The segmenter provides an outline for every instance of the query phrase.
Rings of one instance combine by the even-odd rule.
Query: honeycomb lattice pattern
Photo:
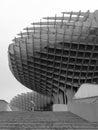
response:
[[[18,37],[14,39],[12,44],[9,45],[9,62],[10,68],[17,80],[27,87],[42,94],[48,95],[51,96],[55,94],[56,93],[64,93],[68,87],[69,88],[75,91],[76,91],[82,83],[97,83],[98,81],[98,11],[93,12],[95,13],[90,13],[89,11],[85,12],[79,12],[64,12],[63,11],[62,16],[59,16],[55,15],[55,17],[47,17],[37,23],[33,23],[33,27],[30,27],[23,29],[27,31],[21,32]]]
[[[19,109],[19,110],[26,111],[33,111],[31,110],[38,111],[45,111],[49,110],[47,111],[51,110],[52,101],[51,100],[49,97],[45,96],[42,95],[34,92],[26,92],[28,93],[23,93],[19,95],[19,94],[13,98],[10,102],[10,104],[13,108],[13,106]]]

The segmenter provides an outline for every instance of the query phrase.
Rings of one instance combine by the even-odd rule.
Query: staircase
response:
[[[98,130],[98,124],[96,123],[90,123],[87,121],[74,114],[70,112],[15,112],[11,111],[13,112],[0,112],[0,130]]]

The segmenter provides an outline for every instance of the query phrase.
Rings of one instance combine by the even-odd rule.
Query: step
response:
[[[3,112],[1,113],[0,111],[0,130],[67,130],[65,129],[70,130],[98,130],[98,124],[94,122],[95,123],[91,123],[70,112]]]

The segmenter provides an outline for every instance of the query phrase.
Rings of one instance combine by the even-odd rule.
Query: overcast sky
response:
[[[8,55],[7,50],[8,52],[8,46],[12,41],[12,40],[16,35],[18,33],[24,28],[28,26],[30,26],[31,23],[35,21],[39,21],[42,17],[47,16],[54,16],[55,14],[59,15],[61,13],[59,12],[68,11],[80,11],[78,10],[86,11],[88,10],[93,11],[97,9],[98,9],[98,0],[56,0],[0,0],[0,99],[4,99],[7,101],[8,101],[13,97],[19,93],[30,91],[30,90],[25,87],[15,79],[11,72],[10,72],[8,64]]]

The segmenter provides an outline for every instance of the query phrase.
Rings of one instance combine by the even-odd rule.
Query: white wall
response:
[[[98,85],[97,84],[93,84],[85,83],[86,84],[82,84],[77,92],[74,97],[74,98],[78,99],[79,98],[84,98],[89,97],[98,96]]]

